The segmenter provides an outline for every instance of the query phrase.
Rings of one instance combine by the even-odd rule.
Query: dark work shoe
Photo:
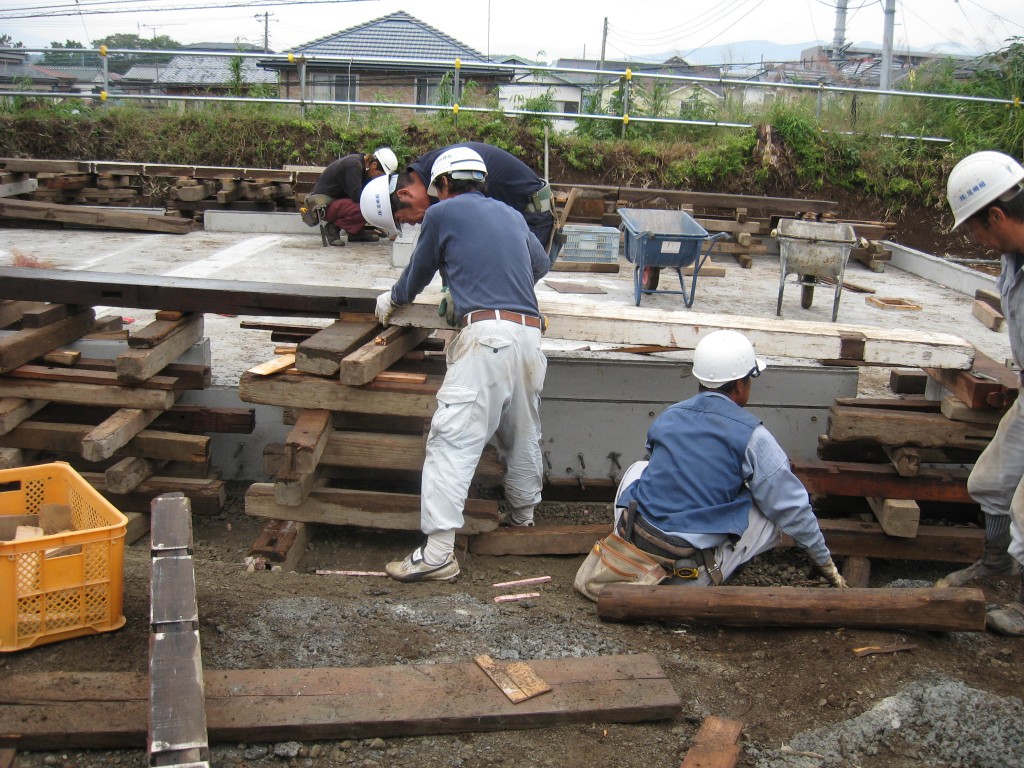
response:
[[[993,631],[1007,636],[1024,637],[1024,605],[1020,602],[1012,602],[1001,608],[987,612],[986,618],[986,626]]]
[[[372,232],[363,230],[355,234],[349,234],[347,239],[351,242],[379,242],[379,236]]]

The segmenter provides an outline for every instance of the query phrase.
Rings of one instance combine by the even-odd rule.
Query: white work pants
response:
[[[1024,403],[1020,396],[1003,416],[992,440],[980,456],[968,479],[968,493],[981,507],[984,514],[997,515],[1012,515],[1010,527],[1011,537],[1009,552],[1020,564],[1024,565]]]
[[[719,565],[724,583],[728,583],[732,576],[742,565],[758,555],[777,546],[781,538],[781,531],[775,523],[765,516],[756,504],[751,503],[747,526],[737,541],[728,539],[715,548],[715,562]],[[649,462],[645,461],[634,462],[626,471],[616,493],[616,500],[620,497],[625,488],[639,478]],[[697,586],[709,586],[712,582],[710,576],[702,569],[699,578],[679,583]],[[614,518],[616,527],[625,508],[616,506],[614,513]],[[687,538],[686,532],[664,531],[668,534]]]
[[[505,320],[489,320],[471,324],[462,330],[448,348],[448,371],[437,395],[437,409],[431,422],[422,477],[421,530],[426,534],[457,530],[464,525],[463,511],[468,491],[484,447],[493,436],[506,470],[504,483],[506,498],[515,510],[532,506],[540,502],[543,479],[539,406],[548,361],[540,350],[541,330]]]

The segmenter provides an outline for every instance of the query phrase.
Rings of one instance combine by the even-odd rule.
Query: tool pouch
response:
[[[552,205],[551,201],[552,195],[552,189],[546,181],[543,186],[532,195],[529,202],[526,207],[526,211],[540,213],[552,211]]]
[[[606,584],[623,583],[641,585],[656,585],[668,578],[670,574],[663,565],[660,558],[643,551],[613,532],[596,543],[578,570],[574,582],[574,588],[590,600],[596,601]]]

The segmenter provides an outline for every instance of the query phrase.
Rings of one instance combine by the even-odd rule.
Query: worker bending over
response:
[[[485,444],[493,437],[505,467],[504,494],[512,509],[509,520],[512,525],[533,525],[534,506],[540,501],[543,478],[539,408],[547,361],[541,350],[542,321],[533,287],[550,267],[546,252],[518,213],[502,202],[483,196],[488,169],[478,153],[466,147],[455,147],[438,157],[431,170],[429,192],[440,200],[426,212],[412,258],[391,290],[378,296],[376,315],[386,326],[396,307],[411,303],[439,271],[446,282],[462,329],[448,347],[447,372],[437,396],[437,408],[431,422],[422,474],[421,527],[428,540],[403,560],[387,563],[386,573],[400,581],[447,580],[456,577],[460,569],[453,553],[456,531],[464,526],[463,512],[470,485]]]
[[[987,613],[986,624],[992,630],[1012,636],[1024,636],[1024,409],[1024,398],[1018,397],[1003,417],[992,440],[980,456],[968,478],[968,492],[981,507],[985,520],[985,544],[982,558],[966,568],[951,573],[937,582],[936,587],[957,587],[979,577],[1019,573],[1022,579],[1016,600]],[[1010,156],[998,152],[982,151],[964,158],[952,170],[947,182],[947,199],[954,215],[953,231],[965,224],[975,242],[1002,252],[1000,274],[997,282],[1003,314],[1006,318],[1012,355],[1019,367],[1024,359],[1024,187],[1024,167]]]
[[[360,208],[360,198],[365,185],[373,179],[386,176],[397,169],[398,163],[395,153],[389,147],[382,147],[367,155],[353,153],[337,159],[328,165],[319,177],[311,194],[304,199],[301,212],[304,223],[311,227],[324,222],[328,244],[343,246],[347,240],[358,241],[376,241],[379,237],[369,228]]]
[[[616,532],[637,547],[657,557],[674,577],[668,582],[706,586],[727,583],[744,563],[778,544],[783,531],[804,548],[827,580],[835,587],[847,587],[831,557],[811,507],[806,489],[792,472],[785,452],[759,420],[745,409],[754,379],[766,368],[747,338],[734,330],[713,331],[701,340],[694,351],[693,374],[700,384],[698,395],[667,408],[649,427],[646,448],[651,460],[631,464],[620,483],[615,510]]]

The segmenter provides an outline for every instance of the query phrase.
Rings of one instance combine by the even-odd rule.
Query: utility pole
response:
[[[890,89],[891,83],[891,75],[893,56],[893,41],[896,0],[885,0],[884,12],[885,16],[883,34],[883,45],[879,89],[884,91]]]
[[[275,14],[267,12],[255,14],[254,18],[258,19],[263,18],[264,25],[263,48],[265,53],[269,53],[269,17]]]
[[[601,48],[600,60],[598,70],[604,70],[606,48],[606,44],[608,32],[608,18],[605,16],[603,23],[602,43]]]
[[[848,0],[837,0],[836,5],[836,19],[833,42],[832,43],[832,59],[838,58],[845,42],[845,31]]]

